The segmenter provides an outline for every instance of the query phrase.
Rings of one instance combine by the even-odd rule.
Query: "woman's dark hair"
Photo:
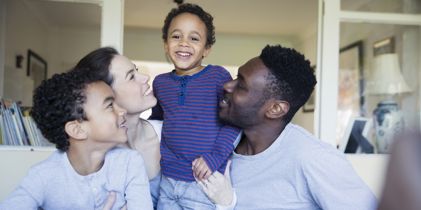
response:
[[[215,36],[215,29],[213,23],[213,17],[199,6],[194,4],[185,3],[181,4],[176,8],[172,9],[168,14],[165,19],[163,28],[162,29],[162,37],[165,43],[167,41],[169,28],[172,21],[175,17],[183,13],[189,13],[193,14],[197,16],[202,20],[205,25],[207,30],[206,47],[206,48],[210,48],[216,41]]]
[[[271,46],[267,45],[262,51],[259,57],[263,62],[265,66],[269,69],[271,73],[268,77],[267,89],[269,89],[267,98],[271,97],[287,101],[290,105],[290,109],[284,119],[287,124],[292,118],[301,106],[303,106],[310,96],[317,82],[315,77],[313,68],[310,66],[310,62],[302,54],[291,48],[287,48],[280,45]]]
[[[110,86],[113,82],[113,78],[109,71],[111,62],[115,55],[119,55],[118,51],[111,47],[103,47],[95,50],[91,52],[81,59],[77,64],[75,68],[76,69],[83,69],[87,70],[92,71],[100,78]]]
[[[62,151],[67,151],[70,144],[68,140],[70,138],[65,131],[65,124],[70,121],[77,120],[88,120],[83,107],[86,101],[86,87],[87,85],[95,82],[102,81],[96,74],[90,74],[90,71],[78,69],[74,69],[74,70],[64,73],[54,75],[49,79],[43,81],[40,86],[35,89],[33,99],[33,106],[31,111],[31,115],[45,138],[52,143],[56,145],[56,148]]]

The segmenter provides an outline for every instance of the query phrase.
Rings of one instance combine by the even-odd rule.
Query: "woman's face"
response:
[[[114,78],[113,82],[112,87],[115,93],[116,101],[122,108],[126,109],[128,114],[139,114],[144,111],[156,105],[157,101],[153,93],[151,88],[148,84],[149,76],[138,72],[136,67],[129,59],[124,56],[120,55],[115,55],[111,62],[110,67],[110,73]]]

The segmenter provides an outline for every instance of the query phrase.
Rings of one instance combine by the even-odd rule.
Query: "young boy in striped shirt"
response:
[[[215,171],[224,172],[227,161],[234,148],[233,143],[239,133],[239,129],[228,125],[220,124],[218,117],[218,103],[222,100],[224,83],[232,79],[227,70],[220,66],[210,65],[202,66],[202,59],[208,55],[215,40],[213,21],[213,17],[196,4],[181,4],[178,8],[172,9],[167,16],[162,30],[165,50],[167,55],[174,64],[175,70],[156,77],[153,83],[153,88],[159,104],[152,111],[151,119],[163,120],[163,125],[161,145],[161,164],[162,176],[158,209],[178,209],[182,208],[201,209],[214,209],[215,205],[210,201],[195,182],[195,177],[200,180],[206,179]]]

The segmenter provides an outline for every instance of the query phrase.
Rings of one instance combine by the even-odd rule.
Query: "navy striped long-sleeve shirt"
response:
[[[154,92],[158,100],[158,105],[152,109],[151,119],[163,120],[163,124],[161,144],[161,169],[164,175],[177,180],[186,181],[194,181],[192,170],[192,161],[197,158],[202,156],[212,171],[218,170],[223,174],[227,160],[234,148],[233,143],[240,131],[238,128],[226,125],[220,123],[218,117],[218,105],[223,96],[223,86],[225,82],[233,80],[227,70],[220,66],[208,65],[201,71],[191,76],[178,76],[174,71],[157,76],[154,80],[153,85]]]

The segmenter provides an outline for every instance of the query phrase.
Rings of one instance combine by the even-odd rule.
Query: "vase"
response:
[[[376,137],[377,153],[390,153],[390,148],[393,142],[396,135],[400,133],[403,129],[403,117],[401,112],[398,108],[397,102],[389,100],[385,101],[381,101],[377,106],[373,113],[374,119],[375,125],[374,123],[375,129]]]

